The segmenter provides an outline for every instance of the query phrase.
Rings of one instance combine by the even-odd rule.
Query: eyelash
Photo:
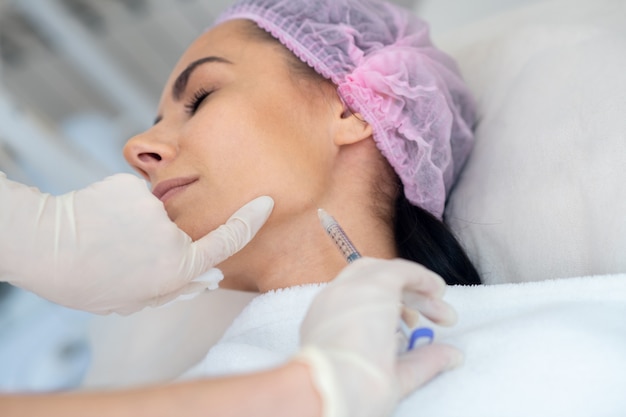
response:
[[[202,88],[197,90],[190,99],[185,105],[187,112],[192,115],[195,114],[199,107],[203,101],[205,99],[214,91],[210,91]]]

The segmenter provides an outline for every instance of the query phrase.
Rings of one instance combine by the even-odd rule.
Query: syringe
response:
[[[322,209],[318,209],[318,215],[323,226],[327,233],[335,243],[344,256],[348,263],[351,263],[362,256],[361,255],[347,236],[345,232],[337,222],[335,219]]]
[[[318,216],[324,228],[344,256],[349,264],[362,257],[342,228],[335,219],[324,210],[320,208],[318,211]],[[418,339],[429,339],[430,344],[435,336],[433,330],[427,327],[421,327],[411,330],[404,320],[400,319],[399,329],[405,338],[406,346],[406,350],[412,350],[415,346]]]

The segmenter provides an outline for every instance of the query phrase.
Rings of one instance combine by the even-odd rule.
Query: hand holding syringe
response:
[[[334,218],[322,209],[318,209],[318,215],[323,226],[327,233],[335,243],[344,256],[348,263],[350,263],[362,257],[344,231]],[[412,330],[404,320],[400,320],[399,330],[404,337],[406,348],[403,350],[412,350],[420,339],[427,339],[428,343],[432,343],[434,337],[434,333],[432,329],[427,327],[419,327]]]

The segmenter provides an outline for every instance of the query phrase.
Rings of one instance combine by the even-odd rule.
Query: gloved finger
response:
[[[195,279],[188,283],[178,291],[180,299],[189,299],[195,297],[199,293],[208,290],[214,290],[219,287],[219,283],[224,277],[222,271],[216,268],[212,268]]]
[[[420,264],[417,264],[406,260],[402,260],[403,262],[408,263],[407,268],[409,267],[413,269],[414,278],[406,283],[403,299],[405,302],[412,297],[420,297],[424,295],[434,298],[442,298],[447,288],[447,285],[442,277],[433,271]]]
[[[420,297],[410,297],[410,301],[405,301],[404,309],[417,311],[423,316],[440,325],[447,326],[454,325],[458,319],[455,309],[448,303],[440,298]]]
[[[114,311],[121,315],[128,315],[136,312],[145,307],[164,307],[175,302],[188,300],[194,298],[201,293],[207,290],[212,290],[218,288],[218,283],[224,278],[222,273],[219,269],[213,268],[204,274],[190,282],[178,290],[157,296],[140,304],[136,304],[129,307],[119,307]],[[113,311],[108,311],[103,314],[107,314]]]
[[[447,287],[445,281],[439,275],[417,263],[403,259],[382,260],[373,258],[363,257],[350,264],[334,280],[338,285],[344,280],[348,286],[352,280],[360,280],[360,277],[366,274],[373,277],[377,276],[382,280],[387,282],[386,286],[394,287],[399,291],[403,291],[408,294],[414,294],[432,297],[442,297]],[[388,279],[390,274],[398,277],[392,280]]]
[[[409,328],[413,328],[417,326],[419,319],[420,315],[418,310],[414,309],[401,305],[401,309],[400,314],[402,320],[406,323]]]
[[[435,343],[437,344],[427,345],[401,355],[397,360],[396,369],[397,380],[400,397],[404,397],[423,385],[442,372],[453,369],[461,365],[463,361],[463,354],[456,348],[449,345]]]
[[[224,276],[221,270],[217,268],[212,268],[210,269],[194,279],[186,287],[192,291],[184,291],[187,293],[194,292],[192,288],[205,288],[211,290],[218,288],[219,282],[223,280]]]
[[[218,228],[192,244],[195,247],[197,258],[204,260],[203,269],[211,267],[218,264],[242,249],[256,234],[261,227],[265,224],[274,206],[274,202],[272,198],[267,196],[263,196],[255,199],[245,205],[235,212],[226,222]]]
[[[175,302],[189,300],[194,298],[208,289],[215,289],[209,287],[210,284],[206,282],[194,282],[192,281],[179,290],[175,291],[155,297],[144,304],[150,307],[164,307]]]
[[[442,298],[447,287],[444,279],[436,273],[420,264],[403,259],[395,259],[391,261],[398,265],[394,267],[394,273],[398,274],[402,274],[407,278],[403,284],[403,299],[413,297],[421,297],[425,296],[435,298]],[[395,268],[398,268],[396,272]]]

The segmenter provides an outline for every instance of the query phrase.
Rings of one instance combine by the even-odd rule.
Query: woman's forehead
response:
[[[250,60],[258,60],[260,56],[263,61],[269,61],[274,59],[273,53],[266,51],[268,44],[265,42],[255,42],[255,38],[250,34],[249,25],[254,23],[250,21],[241,19],[223,22],[209,29],[196,38],[183,54],[174,68],[168,82],[171,85],[176,78],[185,68],[196,60],[211,56],[222,58],[231,62],[236,65],[239,62]],[[259,47],[264,49],[263,53],[258,52]]]
[[[220,24],[209,29],[196,38],[185,51],[181,57],[175,69],[181,69],[192,61],[202,56],[211,55],[223,56],[226,58],[231,57],[243,48],[250,40],[244,36],[243,21],[228,21]]]
[[[181,57],[170,74],[161,96],[161,104],[170,96],[177,100],[200,67],[210,66],[214,68],[227,68],[229,78],[233,77],[250,81],[262,77],[282,78],[289,70],[284,56],[280,49],[281,45],[278,41],[274,44],[255,37],[249,27],[256,24],[249,20],[239,19],[220,23],[206,31],[193,41]]]

